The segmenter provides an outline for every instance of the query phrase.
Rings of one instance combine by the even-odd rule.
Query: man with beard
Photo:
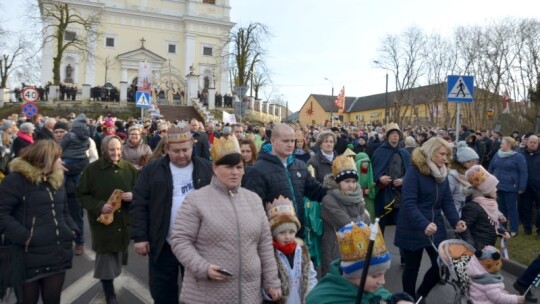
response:
[[[402,136],[398,124],[392,123],[386,127],[386,140],[375,150],[372,161],[374,182],[375,181],[379,189],[375,200],[376,216],[381,218],[380,225],[382,233],[391,216],[397,222],[401,198],[401,193],[402,179],[411,162],[410,155],[404,148],[399,147],[399,142]]]

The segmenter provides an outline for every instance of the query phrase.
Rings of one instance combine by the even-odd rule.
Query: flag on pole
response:
[[[338,106],[338,113],[343,113],[345,108],[345,91],[344,86],[343,86],[334,103],[337,108]]]
[[[501,113],[504,113],[509,114],[510,112],[509,103],[511,100],[510,96],[507,90],[505,90],[505,92],[503,94],[502,106],[503,112]]]

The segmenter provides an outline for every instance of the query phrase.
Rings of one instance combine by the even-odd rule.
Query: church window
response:
[[[107,48],[108,47],[114,48],[115,46],[115,39],[112,37],[107,37],[105,43]]]
[[[168,53],[170,53],[175,54],[176,52],[176,44],[168,44]]]
[[[64,36],[64,40],[68,41],[72,41],[75,40],[76,36],[76,32],[72,31],[65,31]]]
[[[210,4],[215,4],[215,0],[203,0],[203,3]]]
[[[213,55],[213,51],[212,47],[203,47],[203,55],[206,56],[211,56]]]

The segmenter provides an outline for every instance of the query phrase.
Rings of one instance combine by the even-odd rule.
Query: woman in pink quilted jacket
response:
[[[521,304],[525,302],[524,296],[509,294],[505,289],[503,276],[499,274],[502,264],[500,253],[495,247],[487,245],[481,250],[477,250],[469,262],[467,267],[466,272],[470,280],[469,292],[471,301],[476,304]]]
[[[281,297],[281,283],[279,279],[269,224],[261,200],[257,194],[239,186],[244,172],[244,166],[236,137],[231,136],[214,139],[212,147],[213,175],[210,185],[192,192],[185,198],[175,221],[171,237],[171,248],[180,262],[186,268],[180,298],[180,303],[240,303],[249,304],[262,302],[261,287],[276,301]]]

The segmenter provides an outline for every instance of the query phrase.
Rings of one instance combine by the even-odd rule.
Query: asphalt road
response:
[[[105,303],[104,298],[99,280],[93,278],[93,267],[95,254],[91,249],[91,239],[86,220],[85,236],[86,242],[84,255],[74,257],[73,268],[67,272],[62,299],[62,303],[86,304],[91,303]],[[148,283],[148,262],[146,258],[135,254],[132,244],[129,249],[129,264],[124,268],[121,276],[114,280],[119,303],[135,304],[153,302],[149,292]],[[386,282],[385,287],[392,292],[402,291],[401,282],[403,269],[400,265],[399,249],[392,245],[395,226],[387,226],[385,236],[385,240],[388,248],[392,255],[392,265],[386,274]],[[450,284],[438,284],[432,291],[427,299],[428,303],[435,303],[440,304],[453,303],[456,293]],[[502,271],[507,289],[511,293],[516,293],[512,285],[517,277]],[[417,284],[419,285],[424,273],[429,267],[429,260],[426,254],[423,259]]]

